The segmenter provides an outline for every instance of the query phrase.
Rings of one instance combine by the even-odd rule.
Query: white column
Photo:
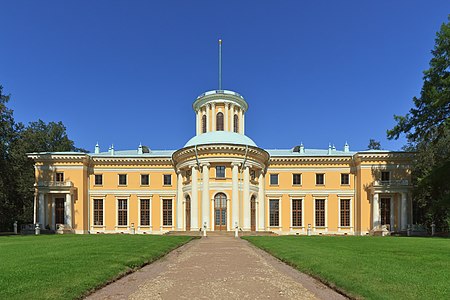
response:
[[[72,198],[70,193],[68,194],[66,194],[65,207],[65,222],[70,228],[74,227],[72,225]]]
[[[242,134],[243,134],[243,128],[244,128],[243,124],[243,120],[242,115],[243,117],[242,110],[243,109],[239,109],[238,119],[239,121],[239,125],[238,132]]]
[[[234,132],[234,115],[235,115],[237,110],[236,105],[233,105],[232,108],[231,126],[230,131]],[[238,131],[239,133],[239,130]]]
[[[211,115],[212,127],[211,131],[216,131],[216,119],[215,104],[213,103],[211,103]]]
[[[401,230],[403,231],[407,230],[408,221],[407,212],[408,205],[407,204],[407,193],[403,192],[401,194]]]
[[[225,115],[224,130],[227,131],[231,131],[229,127],[229,104],[227,103],[225,103]]]
[[[202,166],[203,177],[202,178],[203,183],[202,198],[202,226],[206,223],[208,230],[211,230],[210,221],[210,207],[209,186],[209,168],[210,164],[205,162]]]
[[[397,208],[398,206],[397,215],[397,231],[401,231],[401,194],[397,194]]]
[[[51,209],[52,213],[51,220],[51,225],[50,227],[54,230],[58,229],[56,228],[55,219],[55,209],[56,203],[55,205],[55,200],[52,196],[51,203]]]
[[[200,127],[201,127],[200,122],[201,121],[200,108],[196,113],[196,135],[199,135],[201,131],[199,130],[201,130]]]
[[[395,214],[394,210],[395,208],[394,201],[394,197],[391,197],[390,202],[390,231],[393,232],[394,230]]]
[[[238,171],[239,163],[232,163],[232,215],[232,229],[234,229],[236,225],[240,227],[239,220],[239,199],[238,178]]]
[[[210,115],[211,115],[210,110],[210,106],[208,103],[206,106],[206,132],[210,132],[211,131],[210,126],[211,128],[210,123],[211,122]]]
[[[45,194],[43,193],[39,193],[39,219],[38,221],[41,227],[41,229],[45,229]]]
[[[265,185],[264,187],[265,181],[264,183],[265,177],[263,171],[264,170],[261,170],[259,176],[259,184],[258,197],[259,221],[258,226],[260,231],[264,231],[265,229]]]
[[[193,165],[191,171],[192,175],[190,176],[192,177],[191,182],[191,230],[194,231],[198,231],[198,179],[197,166]]]
[[[183,229],[183,189],[182,191],[183,184],[182,182],[183,178],[181,170],[178,170],[177,175],[178,173],[177,184],[177,219],[176,217],[177,222],[176,226],[177,230],[182,231]]]
[[[245,113],[243,113],[242,116],[242,126],[241,124],[242,128],[242,134],[245,134]]]
[[[249,167],[244,165],[243,191],[243,214],[244,226],[244,230],[249,230],[251,229],[250,222],[250,209],[249,190],[250,184]]]
[[[379,195],[378,193],[374,193],[373,198],[373,204],[372,208],[373,216],[373,229],[377,228],[380,224],[379,216]]]

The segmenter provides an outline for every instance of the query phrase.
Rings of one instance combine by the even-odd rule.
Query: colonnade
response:
[[[398,220],[397,224],[399,224],[397,230],[400,231],[406,231],[408,224],[408,192],[399,192],[400,198],[395,202],[394,197],[390,197],[390,221],[391,231],[394,231],[395,217],[395,205],[397,201],[398,213],[397,220]],[[381,225],[381,217],[380,213],[381,209],[380,197],[380,193],[375,192],[373,195],[372,212],[373,228],[379,228]]]
[[[64,222],[66,226],[69,226],[69,228],[72,228],[72,206],[73,206],[71,193],[67,193],[59,194],[52,193],[38,192],[38,213],[35,217],[34,224],[38,223],[41,229],[45,229],[46,225],[50,225],[50,228],[55,229],[55,220],[56,198],[64,198]],[[50,203],[51,214],[51,218],[52,219],[48,220],[48,212],[47,208]]]
[[[229,131],[234,132],[234,115],[238,115],[238,133],[245,134],[245,115],[242,109],[237,105],[230,103],[224,103],[225,107],[224,112],[224,131]],[[202,116],[206,114],[206,132],[216,131],[216,103],[212,102],[208,103],[198,110],[196,112],[196,134],[198,135],[202,133]]]

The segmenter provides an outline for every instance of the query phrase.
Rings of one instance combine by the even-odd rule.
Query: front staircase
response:
[[[239,237],[244,236],[276,236],[278,235],[271,231],[239,231]],[[203,236],[203,232],[201,231],[170,231],[166,233],[166,235],[181,236],[199,236],[199,237]],[[234,237],[235,233],[234,231],[207,231],[207,236],[220,237]]]

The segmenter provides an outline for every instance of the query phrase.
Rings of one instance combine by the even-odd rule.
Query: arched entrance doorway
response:
[[[214,200],[214,205],[215,213],[214,211],[215,223],[215,230],[227,230],[227,199],[226,195],[222,193],[219,193],[215,195]]]
[[[256,231],[256,200],[255,196],[252,196],[251,199],[250,203],[251,223],[251,231]]]
[[[185,206],[186,212],[185,217],[186,231],[190,231],[191,229],[191,200],[189,195],[187,195],[185,199]]]

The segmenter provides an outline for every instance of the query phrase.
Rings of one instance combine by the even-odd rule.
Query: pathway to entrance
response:
[[[225,237],[217,236],[195,240],[179,248],[160,260],[103,288],[90,296],[86,299],[199,299],[276,299],[280,298],[295,299],[345,299],[344,297],[312,278],[293,269],[243,240],[232,237]]]

